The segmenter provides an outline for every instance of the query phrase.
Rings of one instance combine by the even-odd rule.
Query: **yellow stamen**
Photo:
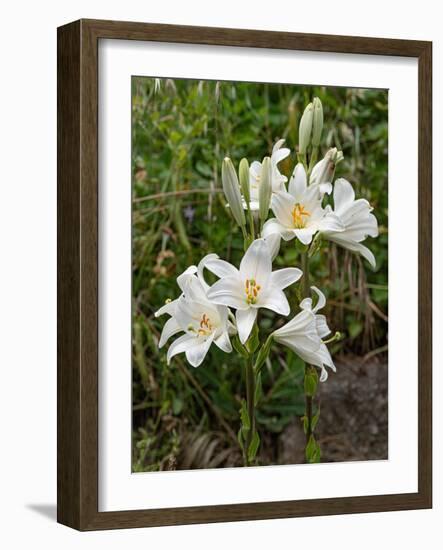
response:
[[[213,326],[211,322],[209,317],[204,313],[203,314],[200,321],[198,332],[199,335],[206,336],[212,333],[214,327]]]
[[[256,304],[259,291],[260,291],[261,287],[262,286],[258,285],[254,279],[247,279],[245,283],[246,302],[250,305],[255,304]]]
[[[292,215],[294,228],[300,229],[305,227],[306,225],[306,221],[308,221],[302,217],[310,217],[310,212],[306,211],[304,206],[299,203],[296,203],[291,213]]]

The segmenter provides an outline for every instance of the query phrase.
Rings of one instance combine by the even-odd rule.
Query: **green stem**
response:
[[[251,355],[247,358],[246,369],[246,396],[247,408],[250,424],[250,429],[247,435],[245,445],[245,456],[246,466],[250,465],[248,456],[251,443],[255,430],[255,376],[253,362],[253,356]]]
[[[253,214],[250,208],[250,204],[248,202],[247,208],[249,225],[251,238],[251,243],[254,239],[255,241],[255,231]]]
[[[302,255],[303,286],[303,297],[305,298],[310,296],[309,256],[309,252],[304,252]],[[313,397],[305,393],[305,415],[307,420],[306,435],[306,443],[307,445],[312,434],[312,409]],[[309,364],[305,363],[305,377],[309,375],[309,372],[311,368]]]
[[[305,170],[307,174],[308,170],[306,154],[303,154],[297,153],[297,160],[302,163],[305,169]]]
[[[308,176],[310,175],[315,164],[317,160],[318,156],[318,147],[314,147],[311,154],[309,163],[308,172],[307,170]]]

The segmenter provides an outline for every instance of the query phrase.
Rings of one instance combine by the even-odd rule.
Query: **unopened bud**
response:
[[[314,108],[312,103],[309,103],[305,109],[300,122],[299,129],[299,153],[303,155],[306,154],[307,149],[310,143],[313,123],[313,116]]]
[[[313,121],[312,140],[312,144],[314,147],[318,147],[321,140],[321,136],[323,128],[323,109],[321,101],[319,98],[315,97],[313,101]]]
[[[234,167],[230,158],[226,157],[223,161],[222,166],[222,184],[224,193],[234,218],[241,227],[244,227],[246,222],[242,202],[238,178]]]
[[[262,167],[259,190],[259,216],[262,223],[266,220],[269,210],[272,192],[272,181],[271,164],[271,160],[268,156],[263,159]]]
[[[240,188],[247,206],[249,209],[250,199],[250,182],[249,165],[247,159],[243,158],[240,162],[239,168],[239,172]]]

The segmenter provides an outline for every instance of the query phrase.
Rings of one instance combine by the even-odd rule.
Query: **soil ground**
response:
[[[316,431],[316,435],[322,450],[322,462],[377,460],[388,459],[388,363],[363,362],[362,358],[357,357],[350,360],[337,362],[337,373],[331,373],[326,383],[320,385],[319,396],[321,407],[321,415]],[[298,463],[303,461],[304,434],[299,422],[295,421],[285,429],[280,438],[282,463]]]

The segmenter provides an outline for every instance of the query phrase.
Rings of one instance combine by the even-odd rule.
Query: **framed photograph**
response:
[[[432,46],[430,42],[89,20],[80,20],[58,28],[58,522],[80,530],[91,530],[430,508],[432,504],[432,218]]]

